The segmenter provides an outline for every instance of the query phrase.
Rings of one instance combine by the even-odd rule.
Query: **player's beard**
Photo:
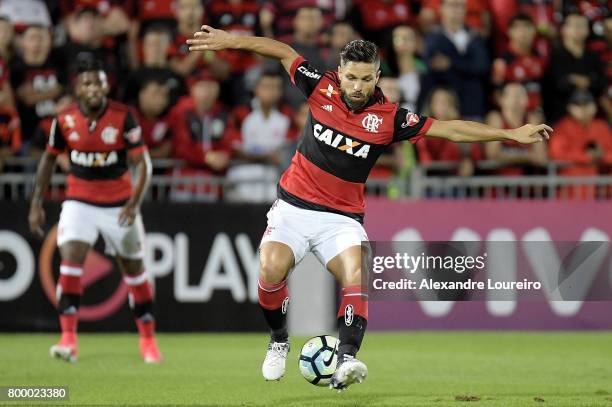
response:
[[[364,97],[362,101],[358,101],[352,100],[348,97],[347,93],[343,90],[341,90],[341,97],[344,102],[349,108],[352,111],[357,110],[365,106],[369,100],[371,96],[371,94],[365,94],[364,92]]]

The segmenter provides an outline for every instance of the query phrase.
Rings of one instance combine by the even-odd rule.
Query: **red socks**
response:
[[[287,323],[287,312],[289,300],[289,293],[287,285],[287,280],[285,279],[277,283],[266,283],[260,278],[258,282],[258,293],[259,303],[266,321],[270,328],[271,336],[271,340],[275,342],[287,342],[288,338]]]
[[[141,337],[153,337],[155,333],[155,323],[152,312],[153,294],[152,288],[145,271],[141,271],[138,275],[124,275],[124,280],[128,286],[130,299],[130,303],[138,330]]]
[[[283,308],[283,314],[286,313],[286,309],[289,297],[289,293],[287,285],[287,280],[285,279],[277,283],[267,283],[260,279],[258,281],[258,296],[261,307],[268,310]]]
[[[355,356],[361,346],[367,326],[368,310],[368,296],[366,288],[360,285],[356,285],[342,288],[342,297],[338,313],[338,327],[340,343],[338,349],[338,354],[340,358],[346,354]]]
[[[367,289],[360,285],[356,285],[343,288],[341,294],[342,296],[340,306],[338,312],[338,318],[343,317],[346,319],[351,318],[355,315],[358,315],[367,320],[368,316],[368,296]]]
[[[60,264],[60,274],[57,286],[57,294],[59,317],[62,334],[61,343],[72,343],[76,341],[76,336],[78,321],[78,310],[83,289],[81,283],[82,269],[83,265],[64,260]]]

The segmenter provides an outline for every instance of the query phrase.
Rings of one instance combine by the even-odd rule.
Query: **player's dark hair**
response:
[[[380,66],[380,61],[378,53],[378,47],[372,42],[364,40],[353,40],[346,45],[340,53],[340,58],[341,66],[348,62],[356,62],[375,63],[377,71]]]
[[[78,57],[77,62],[77,71],[79,75],[85,72],[100,71],[105,71],[102,63],[100,60],[96,59],[90,55],[85,54]]]
[[[518,13],[514,15],[513,15],[509,21],[508,24],[508,28],[511,28],[514,24],[518,22],[525,23],[535,26],[535,24],[532,18],[528,14],[524,13]]]

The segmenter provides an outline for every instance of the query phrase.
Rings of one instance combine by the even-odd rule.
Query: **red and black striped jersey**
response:
[[[145,151],[140,127],[127,106],[113,101],[109,101],[102,115],[96,121],[90,121],[81,111],[76,103],[58,114],[52,123],[47,150],[55,154],[67,151],[70,162],[70,169],[66,199],[77,200],[100,206],[120,206],[130,198],[132,193],[132,186],[128,170],[128,155],[137,155]]]
[[[378,87],[366,106],[352,112],[341,99],[340,80],[336,72],[320,73],[300,56],[291,65],[290,76],[292,81],[307,98],[310,111],[295,154],[289,167],[282,176],[279,185],[279,198],[299,207],[314,210],[333,212],[349,216],[362,222],[365,208],[364,195],[365,183],[371,170],[381,153],[392,143],[407,140],[415,142],[431,127],[432,119],[411,112],[387,101]]]

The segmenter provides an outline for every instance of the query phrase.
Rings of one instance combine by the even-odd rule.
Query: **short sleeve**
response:
[[[58,122],[58,118],[54,118],[52,122],[49,137],[48,136],[47,150],[56,155],[63,153],[66,148],[66,142]]]
[[[408,140],[415,144],[429,129],[434,120],[410,111],[404,108],[398,107],[398,108],[395,114],[394,123],[394,127],[393,142],[398,142]]]
[[[301,56],[298,56],[293,62],[290,69],[290,77],[293,84],[297,86],[307,99],[310,96],[317,85],[322,78],[322,73],[312,66]]]
[[[137,155],[141,153],[146,150],[142,136],[142,132],[141,128],[139,124],[132,113],[128,112],[126,115],[124,125],[124,136],[126,148],[130,155]]]

